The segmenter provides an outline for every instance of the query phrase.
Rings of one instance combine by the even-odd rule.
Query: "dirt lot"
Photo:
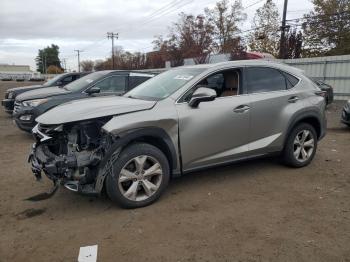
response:
[[[77,261],[79,247],[98,244],[98,261],[350,261],[350,130],[339,123],[340,110],[343,103],[339,101],[328,109],[329,128],[327,136],[319,144],[318,152],[312,164],[302,169],[292,169],[282,166],[272,157],[192,174],[173,180],[164,196],[154,205],[142,209],[132,210],[123,210],[114,205],[106,198],[91,198],[75,194],[62,188],[53,198],[42,202],[32,203],[23,199],[48,189],[50,184],[46,179],[40,183],[35,181],[26,162],[27,155],[32,141],[31,136],[18,130],[13,124],[10,117],[0,110],[0,188],[0,261]],[[16,83],[0,82],[1,97],[8,85],[23,85],[29,83]]]

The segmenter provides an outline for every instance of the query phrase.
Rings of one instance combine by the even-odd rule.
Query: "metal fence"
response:
[[[294,59],[280,60],[287,64],[298,68],[303,70],[307,76],[322,80],[328,84],[330,84],[334,89],[335,98],[341,100],[350,98],[350,55],[345,55],[341,56],[330,56],[326,57],[306,58]]]
[[[350,99],[350,55],[343,55],[341,56],[331,56],[325,57],[307,58],[293,59],[279,60],[277,61],[282,62],[298,68],[304,71],[307,76],[317,79],[322,80],[326,83],[329,84],[334,88],[335,98],[341,100],[346,99]],[[228,61],[230,56],[227,54],[220,54],[218,55],[212,55],[209,59],[209,63],[214,63]],[[192,65],[196,64],[192,58],[183,60],[185,65]],[[167,61],[166,66],[168,68],[170,68],[170,63],[171,62]]]

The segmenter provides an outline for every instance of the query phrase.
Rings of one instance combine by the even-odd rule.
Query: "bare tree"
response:
[[[94,62],[91,60],[85,60],[81,62],[80,61],[80,65],[81,67],[83,72],[89,72],[93,70],[94,66]]]
[[[253,32],[249,35],[248,39],[248,43],[249,47],[252,51],[265,52],[277,56],[279,49],[279,13],[276,4],[271,0],[267,0],[265,4],[261,8],[257,9],[256,13],[253,20]]]

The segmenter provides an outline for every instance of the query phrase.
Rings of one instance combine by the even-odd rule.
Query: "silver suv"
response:
[[[206,168],[273,153],[279,153],[286,164],[295,167],[302,167],[308,165],[315,155],[317,143],[325,134],[325,103],[322,91],[299,70],[282,64],[263,61],[238,61],[215,64],[180,67],[169,70],[145,82],[121,97],[90,98],[61,105],[47,112],[36,119],[39,124],[32,130],[36,140],[29,158],[35,175],[39,179],[43,170],[49,179],[53,180],[55,185],[51,192],[61,184],[71,190],[87,194],[99,195],[104,187],[111,199],[126,208],[134,208],[148,205],[158,199],[166,187],[171,177],[199,169]]]

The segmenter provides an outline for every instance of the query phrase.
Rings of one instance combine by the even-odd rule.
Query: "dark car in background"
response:
[[[349,99],[343,108],[341,117],[341,121],[345,124],[350,127],[350,101]]]
[[[45,83],[41,85],[34,85],[21,87],[11,88],[6,91],[4,100],[2,100],[2,107],[3,105],[6,112],[11,114],[14,108],[14,102],[16,97],[21,94],[25,92],[37,89],[42,88],[57,86],[63,86],[72,82],[78,79],[83,76],[87,75],[88,73],[86,72],[82,73],[78,73],[74,72],[76,73],[64,73],[56,76]]]
[[[334,99],[333,88],[331,85],[325,83],[324,81],[313,78],[312,80],[314,81],[321,90],[325,92],[325,97],[326,103],[327,105],[332,103]]]
[[[154,76],[154,73],[144,73],[116,70],[106,70],[92,73],[63,87],[51,87],[43,89],[33,90],[20,95],[16,99],[13,114],[14,120],[19,128],[25,131],[30,131],[36,124],[35,120],[39,115],[58,105],[74,100],[95,97],[113,95],[121,95]]]

